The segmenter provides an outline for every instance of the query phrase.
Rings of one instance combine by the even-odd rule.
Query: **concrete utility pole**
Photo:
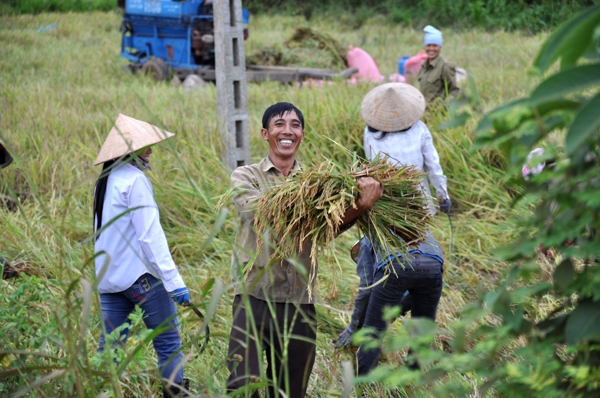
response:
[[[213,5],[214,18],[217,98],[217,112],[222,139],[224,145],[223,160],[232,170],[239,166],[251,164],[249,129],[244,43],[241,0],[214,0]]]

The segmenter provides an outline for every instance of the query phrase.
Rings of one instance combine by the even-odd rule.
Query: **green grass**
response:
[[[43,14],[0,17],[0,136],[16,157],[13,166],[0,172],[0,194],[19,210],[0,209],[0,249],[17,267],[26,265],[39,277],[1,282],[0,319],[4,319],[2,350],[25,350],[56,355],[55,361],[22,354],[0,355],[3,367],[44,365],[47,369],[27,371],[0,381],[0,395],[16,393],[39,377],[59,368],[65,372],[52,381],[39,386],[36,396],[68,396],[70,388],[92,394],[100,376],[94,375],[95,348],[99,331],[97,297],[78,280],[93,281],[91,204],[93,185],[101,169],[92,165],[101,144],[119,113],[148,121],[176,133],[176,137],[155,148],[150,175],[172,253],[198,305],[204,312],[213,298],[217,308],[210,324],[214,335],[208,350],[201,356],[194,355],[198,324],[192,313],[181,311],[183,339],[189,359],[186,371],[196,394],[224,394],[227,338],[231,322],[231,292],[229,268],[235,225],[234,208],[230,205],[222,228],[210,239],[220,214],[215,209],[218,199],[229,187],[229,172],[219,159],[220,143],[216,125],[216,88],[212,85],[190,92],[121,72],[126,61],[120,57],[120,13]],[[442,114],[428,114],[427,119],[448,178],[448,190],[458,212],[452,216],[453,232],[446,218],[440,214],[434,232],[447,252],[446,283],[438,314],[438,323],[445,328],[458,318],[463,307],[476,298],[479,289],[491,289],[503,278],[507,265],[492,258],[491,249],[508,242],[517,232],[512,217],[524,214],[524,209],[511,209],[512,196],[503,186],[502,159],[493,153],[470,152],[473,125],[441,131],[434,127],[445,119]],[[298,156],[306,164],[316,164],[329,157],[339,162],[350,161],[326,136],[361,154],[363,124],[359,112],[361,99],[374,85],[337,82],[319,88],[284,86],[274,82],[248,86],[252,157],[256,162],[268,153],[259,131],[263,109],[277,101],[290,101],[303,110],[306,121],[306,140]],[[469,71],[477,83],[484,111],[527,93],[536,82],[525,73],[546,35],[528,36],[507,32],[457,31],[445,29],[443,56]],[[350,352],[333,350],[331,341],[348,320],[358,279],[347,251],[359,237],[354,229],[339,238],[335,248],[322,254],[316,294],[321,304],[317,359],[309,387],[309,396],[340,396],[342,389],[342,362],[353,360]],[[383,74],[395,73],[398,58],[421,50],[422,32],[390,24],[382,17],[371,18],[358,30],[339,29],[334,18],[312,19],[309,25],[300,18],[255,16],[245,51],[251,53],[289,37],[297,26],[306,25],[330,35],[345,45],[361,46],[375,57]],[[137,325],[129,347],[141,347],[142,353],[118,381],[113,374],[103,388],[128,396],[147,396],[159,390],[152,348]],[[482,380],[454,373],[447,377],[475,391]],[[203,293],[212,277],[224,282],[222,294],[214,287]],[[38,28],[57,23],[58,29],[37,33]],[[81,309],[86,299],[92,304],[89,315]],[[313,66],[314,60],[304,59],[302,65]],[[400,322],[393,329],[402,334]],[[428,390],[414,387],[423,394]]]

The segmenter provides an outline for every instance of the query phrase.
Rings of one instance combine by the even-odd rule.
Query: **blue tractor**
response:
[[[215,53],[214,36],[214,21],[212,1],[202,0],[125,0],[124,5],[124,14],[121,28],[122,34],[121,55],[130,61],[129,69],[134,73],[140,70],[145,74],[149,74],[159,81],[169,78],[171,69],[181,79],[192,73],[198,74],[206,80],[214,80]],[[243,9],[244,37],[247,38],[247,26],[249,19],[249,11]]]
[[[124,8],[122,27],[122,42],[121,55],[130,61],[129,68],[134,74],[138,71],[153,76],[155,80],[160,81],[170,78],[171,70],[181,81],[191,74],[199,75],[205,81],[216,81],[215,66],[214,19],[212,0],[119,0],[119,6]],[[282,66],[246,66],[246,80],[255,82],[269,80],[287,83],[301,82],[307,79],[330,79],[338,77],[347,78],[358,70],[348,68],[340,73],[327,69],[302,68]],[[244,28],[244,40],[248,37],[249,12],[243,8],[242,17]]]

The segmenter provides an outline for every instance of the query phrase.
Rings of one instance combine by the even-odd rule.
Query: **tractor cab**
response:
[[[166,80],[169,76],[169,68],[182,78],[201,69],[214,69],[215,63],[214,20],[212,0],[126,0],[124,6],[124,14],[121,28],[122,34],[121,55],[130,61],[129,68],[134,72],[140,70],[145,74],[152,74],[156,80]],[[249,21],[249,11],[243,9],[243,23],[246,28]],[[244,28],[244,38],[246,38],[248,30]]]
[[[213,10],[213,0],[119,0],[124,12],[121,29],[122,33],[121,55],[129,61],[128,69],[135,73],[140,70],[143,74],[152,75],[156,81],[169,80],[172,71],[181,82],[190,74],[194,74],[206,81],[216,81],[215,60],[215,29]],[[246,65],[246,80],[250,82],[277,81],[287,84],[297,83],[310,79],[332,79],[338,77],[347,78],[357,71],[354,67],[338,73],[332,70],[283,66],[268,66]],[[247,39],[250,14],[246,9],[242,9],[243,40]],[[232,18],[230,22],[230,27],[238,22]]]

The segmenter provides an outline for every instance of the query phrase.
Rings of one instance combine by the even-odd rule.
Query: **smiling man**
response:
[[[420,89],[424,96],[428,105],[439,97],[442,101],[447,98],[454,99],[458,95],[459,91],[456,81],[456,69],[454,65],[443,58],[440,54],[443,41],[442,36],[442,32],[429,25],[424,28],[425,35],[424,40],[425,50],[428,58],[422,65],[418,75]]]
[[[233,320],[228,353],[228,366],[230,374],[227,384],[228,392],[245,389],[245,396],[260,397],[257,387],[267,386],[267,397],[281,397],[300,398],[305,396],[309,377],[315,360],[316,344],[316,315],[313,296],[309,297],[308,286],[314,287],[307,277],[311,264],[311,240],[307,239],[304,245],[293,258],[275,261],[269,259],[276,244],[275,240],[264,236],[265,243],[259,248],[254,227],[254,211],[256,202],[268,190],[282,183],[285,179],[301,169],[301,165],[296,159],[296,154],[305,137],[303,116],[300,110],[290,103],[283,102],[270,106],[263,115],[261,137],[269,143],[269,155],[258,163],[237,168],[231,175],[231,186],[235,191],[233,201],[238,211],[239,228],[237,232],[235,249],[232,261],[232,276],[235,287],[235,296],[233,304]],[[356,208],[348,208],[340,229],[349,228],[358,216],[372,207],[383,194],[383,187],[371,177],[358,180],[360,192]],[[263,360],[263,352],[266,352],[266,367]]]

